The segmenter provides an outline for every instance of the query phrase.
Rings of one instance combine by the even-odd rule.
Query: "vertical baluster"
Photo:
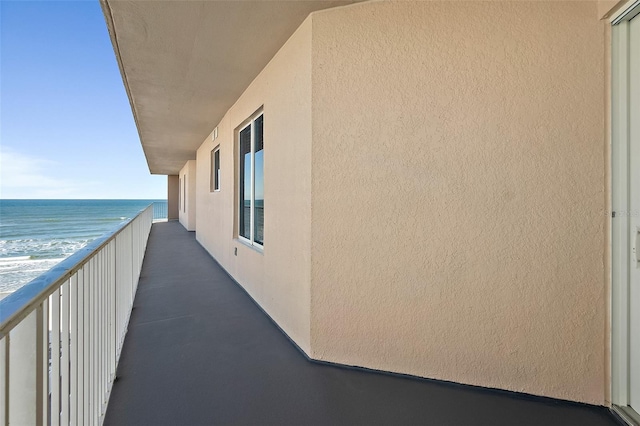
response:
[[[124,309],[124,290],[123,286],[124,278],[123,272],[125,264],[125,260],[123,258],[123,246],[122,242],[124,237],[121,233],[116,243],[117,251],[117,283],[116,294],[118,303],[117,308],[117,353],[119,358],[121,350],[123,329],[122,331],[122,313]]]
[[[127,266],[126,289],[126,298],[125,311],[123,317],[123,331],[126,332],[127,311],[131,309],[132,305],[131,290],[132,264],[133,259],[132,254],[132,229],[128,229],[127,236],[126,254],[127,258]]]
[[[136,261],[135,254],[134,246],[135,242],[135,220],[131,225],[131,230],[130,235],[129,246],[128,248],[130,252],[131,262],[131,266],[129,278],[130,282],[131,283],[133,279],[134,275]],[[132,302],[133,301],[133,297],[132,296],[131,301]]]
[[[93,258],[88,263],[90,276],[87,288],[89,292],[89,331],[89,365],[88,372],[89,380],[87,393],[88,393],[88,412],[87,425],[93,425],[94,423],[95,399],[94,401],[95,389],[95,339],[96,335],[95,330],[95,287],[96,283],[95,276],[95,258]]]
[[[60,289],[56,289],[51,297],[51,313],[50,346],[51,372],[50,376],[51,408],[51,426],[58,426],[60,419],[60,330]]]
[[[114,320],[114,357],[117,361],[119,354],[119,319],[120,299],[121,295],[119,285],[121,281],[119,273],[120,265],[120,254],[118,249],[120,235],[114,241],[114,273],[115,277],[114,300],[113,314]],[[117,369],[114,368],[114,378],[117,377]]]
[[[43,409],[44,405],[42,387],[46,384],[45,375],[43,371],[43,360],[45,349],[43,345],[43,310],[41,304],[16,326],[10,333],[9,358],[9,404],[8,409],[9,424],[23,425],[40,424],[44,421]]]
[[[128,249],[130,254],[129,255],[131,259],[131,265],[129,273],[129,297],[130,295],[129,303],[129,307],[133,306],[133,295],[132,291],[134,286],[133,285],[135,266],[136,263],[134,246],[135,234],[135,223],[132,223],[131,230],[129,234],[129,242]]]
[[[96,265],[94,277],[95,277],[95,289],[94,308],[96,313],[94,331],[95,329],[94,356],[94,373],[95,377],[94,392],[94,401],[93,424],[97,426],[99,418],[101,403],[101,391],[100,387],[101,383],[100,372],[100,340],[101,336],[100,323],[100,290],[102,281],[100,274],[100,268],[101,258],[100,253],[97,253],[95,260]]]
[[[70,278],[69,287],[69,313],[70,335],[70,348],[69,353],[70,373],[69,404],[69,424],[74,425],[78,424],[77,410],[78,410],[77,402],[78,394],[78,274],[77,272]]]
[[[60,399],[61,403],[60,422],[62,425],[69,426],[69,395],[70,367],[69,363],[70,355],[70,347],[69,343],[70,335],[70,290],[69,279],[62,286],[61,321],[61,359],[60,366],[61,388],[61,394]]]
[[[90,345],[91,331],[90,333],[91,320],[90,316],[91,310],[90,304],[91,284],[91,273],[90,261],[84,265],[84,302],[83,306],[84,312],[84,340],[83,349],[84,353],[83,372],[83,418],[82,425],[89,425],[90,413],[90,405],[89,401],[90,393],[90,380],[91,376],[90,353]]]
[[[112,241],[109,246],[110,250],[110,285],[109,292],[110,290],[109,300],[110,302],[108,311],[109,319],[109,364],[110,380],[114,380],[116,376],[115,363],[115,356],[116,338],[115,325],[116,295],[115,287],[116,283],[116,264],[115,245],[115,241]]]
[[[104,270],[105,276],[104,295],[103,312],[104,336],[103,340],[104,344],[103,349],[104,350],[103,357],[103,375],[105,382],[104,396],[105,408],[108,401],[110,382],[109,359],[110,361],[109,342],[110,331],[109,322],[110,282],[110,244],[105,247],[105,261]]]
[[[138,271],[138,265],[139,263],[137,246],[138,234],[138,223],[136,220],[133,224],[132,233],[132,250],[133,254],[132,257],[134,261],[132,279],[133,287],[135,290],[136,282],[135,284],[137,269]],[[134,300],[135,296],[133,292],[132,300]]]
[[[105,246],[103,250],[103,285],[102,289],[103,293],[102,314],[103,333],[102,358],[103,389],[102,392],[103,406],[106,410],[106,406],[108,395],[109,386],[108,365],[109,354],[108,349],[108,338],[109,334],[108,323],[108,312],[109,280],[108,268],[109,260],[109,246]]]
[[[8,354],[9,350],[9,336],[6,336],[0,340],[0,425],[8,425],[8,407],[9,385],[8,379],[9,365],[9,358]]]
[[[103,324],[103,312],[102,308],[103,302],[103,296],[104,278],[103,274],[104,252],[103,248],[98,254],[98,259],[99,265],[98,274],[99,278],[98,283],[98,342],[97,358],[98,360],[97,367],[97,373],[99,378],[98,382],[97,402],[98,402],[97,409],[97,414],[99,418],[102,413],[102,407],[104,398],[102,366],[103,356],[103,337],[104,333]]]
[[[77,420],[75,424],[82,424],[84,417],[84,403],[85,363],[85,320],[86,316],[85,311],[85,302],[84,279],[85,276],[84,267],[77,272],[77,315],[78,319],[77,342],[77,383],[76,406],[77,413],[76,416]]]
[[[127,304],[129,310],[133,307],[134,295],[133,290],[135,285],[134,282],[135,258],[135,253],[133,250],[133,245],[135,234],[135,228],[136,227],[132,226],[129,235],[129,247],[128,245],[129,255],[131,258],[129,274],[129,278],[128,280],[129,284],[128,295],[129,295],[128,306]]]
[[[98,415],[101,416],[104,399],[104,388],[105,390],[104,381],[103,367],[104,351],[103,343],[104,335],[104,312],[103,308],[104,298],[104,287],[105,283],[104,274],[104,257],[105,253],[103,248],[98,255],[99,255],[99,278],[100,276],[99,285],[99,303],[98,307],[99,315],[99,330],[98,337],[99,335],[98,356],[99,361],[98,363],[99,385],[97,394],[99,398]]]
[[[113,363],[114,334],[113,329],[113,315],[115,304],[114,282],[115,278],[114,271],[115,258],[114,249],[114,240],[108,245],[109,254],[108,271],[109,283],[107,296],[108,300],[106,316],[107,314],[108,334],[107,340],[108,342],[107,348],[108,358],[107,378],[111,381],[115,378]]]
[[[100,295],[101,293],[100,302],[100,327],[101,331],[100,335],[101,339],[100,344],[100,374],[101,378],[100,393],[100,411],[99,413],[101,419],[102,417],[105,404],[106,392],[106,380],[104,372],[105,370],[105,337],[106,333],[105,314],[104,303],[105,305],[105,297],[106,277],[105,273],[106,251],[106,245],[101,251],[101,278]]]
[[[49,297],[43,301],[41,306],[42,312],[42,317],[40,318],[41,328],[42,332],[40,338],[42,350],[41,364],[41,368],[43,376],[43,381],[40,392],[41,392],[42,417],[43,417],[42,425],[49,425],[50,409],[50,385],[51,381],[50,370],[50,333],[49,335],[50,312]]]
[[[93,373],[92,398],[92,424],[97,426],[97,413],[99,413],[99,345],[99,290],[100,286],[99,267],[99,258],[97,255],[93,260],[93,298],[92,303],[94,315],[93,318],[93,332],[94,338],[92,342],[93,346],[92,350],[93,354],[92,358],[93,364],[92,375]]]
[[[121,290],[121,303],[119,323],[120,330],[120,334],[119,338],[121,342],[120,350],[122,350],[122,339],[125,333],[124,320],[128,307],[127,303],[128,297],[128,265],[130,261],[128,249],[129,245],[128,234],[124,233],[119,245],[121,265],[120,270],[120,277],[121,277],[119,289]]]
[[[105,270],[104,303],[103,308],[105,333],[104,336],[104,357],[103,372],[105,379],[105,404],[108,403],[108,395],[110,379],[110,370],[109,372],[110,358],[109,346],[110,338],[109,312],[110,292],[110,245],[105,247]]]
[[[98,357],[98,313],[98,291],[99,293],[98,261],[95,256],[91,259],[92,265],[92,299],[91,303],[92,309],[92,329],[93,333],[92,346],[92,368],[91,405],[92,406],[90,423],[97,426],[97,413],[99,412],[98,395],[99,378],[98,371],[98,365],[97,361]]]
[[[95,380],[94,405],[94,424],[98,424],[95,418],[100,413],[101,405],[101,389],[100,358],[101,326],[100,328],[101,312],[100,308],[101,300],[101,287],[102,283],[101,270],[101,252],[97,252],[94,258],[96,263],[95,280],[95,288],[96,292],[95,297],[95,332],[94,373],[96,381]]]
[[[122,351],[123,341],[126,331],[125,319],[127,315],[127,312],[130,308],[128,304],[129,292],[128,286],[129,284],[129,273],[130,255],[129,250],[130,244],[128,235],[130,230],[128,228],[125,233],[123,233],[121,242],[119,247],[121,251],[120,254],[120,258],[122,261],[122,267],[120,272],[121,276],[121,282],[120,286],[121,292],[121,306],[119,322],[120,330],[120,351]]]
[[[106,334],[105,313],[104,305],[106,301],[105,294],[105,288],[107,284],[106,279],[106,269],[105,265],[106,261],[106,245],[100,252],[101,259],[100,276],[101,276],[100,285],[100,352],[99,350],[100,358],[99,370],[100,376],[100,407],[99,416],[102,418],[105,402],[106,392],[106,380],[104,372],[105,358],[105,338]]]
[[[135,285],[137,290],[138,279],[140,272],[142,264],[142,254],[140,249],[141,245],[142,236],[143,222],[143,218],[141,217],[137,220],[136,229],[137,227],[136,238],[136,256],[137,262],[136,273],[134,277]]]

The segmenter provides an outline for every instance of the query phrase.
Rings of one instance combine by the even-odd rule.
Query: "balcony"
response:
[[[307,359],[240,287],[225,272],[178,222],[154,223],[151,231],[129,327],[105,419],[105,425],[178,424],[246,424],[311,425],[363,424],[506,425],[615,425],[616,421],[606,408],[585,405],[500,391],[315,363]]]
[[[315,362],[307,359],[272,321],[178,222],[154,222],[151,206],[115,232],[95,242],[1,303],[0,416],[1,424],[104,424],[108,425],[283,424],[307,425],[368,424],[615,425],[617,419],[605,408],[527,395]]]

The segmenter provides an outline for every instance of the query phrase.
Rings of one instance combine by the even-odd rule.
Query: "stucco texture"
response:
[[[297,30],[256,78],[218,124],[218,136],[214,142],[210,134],[197,151],[197,220],[196,238],[209,252],[304,351],[310,352],[310,307],[311,163],[311,22],[308,18]],[[235,221],[237,214],[237,154],[236,133],[238,128],[261,107],[264,113],[264,233],[265,243],[264,252],[248,246],[238,240]],[[221,171],[221,188],[219,192],[210,192],[211,151],[220,145]],[[259,342],[254,342],[255,350],[259,350]]]
[[[373,2],[313,13],[312,82],[311,356],[321,360],[597,404],[605,403],[605,242],[604,23],[599,21],[597,2],[428,2]]]
[[[168,220],[174,220],[179,219],[179,175],[168,175],[167,178],[167,184]]]
[[[179,209],[179,222],[189,231],[196,231],[196,214],[197,210],[196,191],[196,182],[197,178],[196,169],[196,160],[188,160],[180,171],[179,175],[183,183],[183,188],[178,189],[184,192],[185,188],[187,192],[183,194],[184,199],[182,208]]]

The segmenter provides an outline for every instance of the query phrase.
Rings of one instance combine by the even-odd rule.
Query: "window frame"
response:
[[[261,116],[263,119],[263,151],[264,149],[264,113],[261,107],[258,111],[253,114],[238,127],[236,131],[236,154],[238,158],[237,165],[237,181],[236,188],[238,196],[236,205],[237,211],[236,217],[237,221],[237,237],[239,241],[262,252],[264,249],[264,235],[262,243],[255,241],[255,150],[255,123]],[[249,232],[250,238],[247,238],[241,234],[241,216],[243,213],[243,202],[241,195],[241,188],[244,182],[241,170],[241,163],[243,159],[240,151],[242,147],[240,139],[242,131],[251,126],[250,137],[250,178],[250,195]],[[263,172],[263,180],[264,178],[264,170]]]
[[[186,213],[187,205],[187,201],[186,203],[187,197],[187,175],[186,173],[183,177],[182,183],[183,185],[183,193],[182,197],[183,203],[182,202],[183,213]]]
[[[212,148],[210,161],[211,161],[210,189],[210,192],[220,192],[221,188],[221,164],[220,149],[220,145],[217,145],[213,150]],[[216,167],[216,153],[218,155],[217,170]]]
[[[178,194],[178,211],[181,212],[182,212],[183,199],[182,190],[182,175],[179,175]]]
[[[631,182],[630,169],[633,165],[629,156],[631,140],[630,130],[631,104],[631,83],[633,76],[630,71],[631,50],[630,21],[634,19],[640,19],[640,0],[630,0],[611,19],[611,102],[610,106],[611,118],[611,162],[610,201],[612,210],[622,210],[622,214],[611,213],[609,217],[610,235],[609,243],[610,249],[609,257],[612,267],[610,271],[611,286],[610,293],[611,301],[610,362],[611,408],[616,414],[630,424],[634,424],[640,421],[640,417],[636,407],[632,407],[630,391],[631,381],[630,337],[628,333],[631,319],[629,299],[631,280],[628,274],[632,257],[629,252],[633,245],[631,229],[632,225],[629,220],[630,195],[629,190]]]

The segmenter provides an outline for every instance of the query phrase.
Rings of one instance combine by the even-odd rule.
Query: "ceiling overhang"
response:
[[[214,127],[268,62],[311,12],[356,2],[345,1],[148,1],[101,0],[101,4],[148,165],[152,174],[176,175],[188,160],[195,159],[196,150]]]

